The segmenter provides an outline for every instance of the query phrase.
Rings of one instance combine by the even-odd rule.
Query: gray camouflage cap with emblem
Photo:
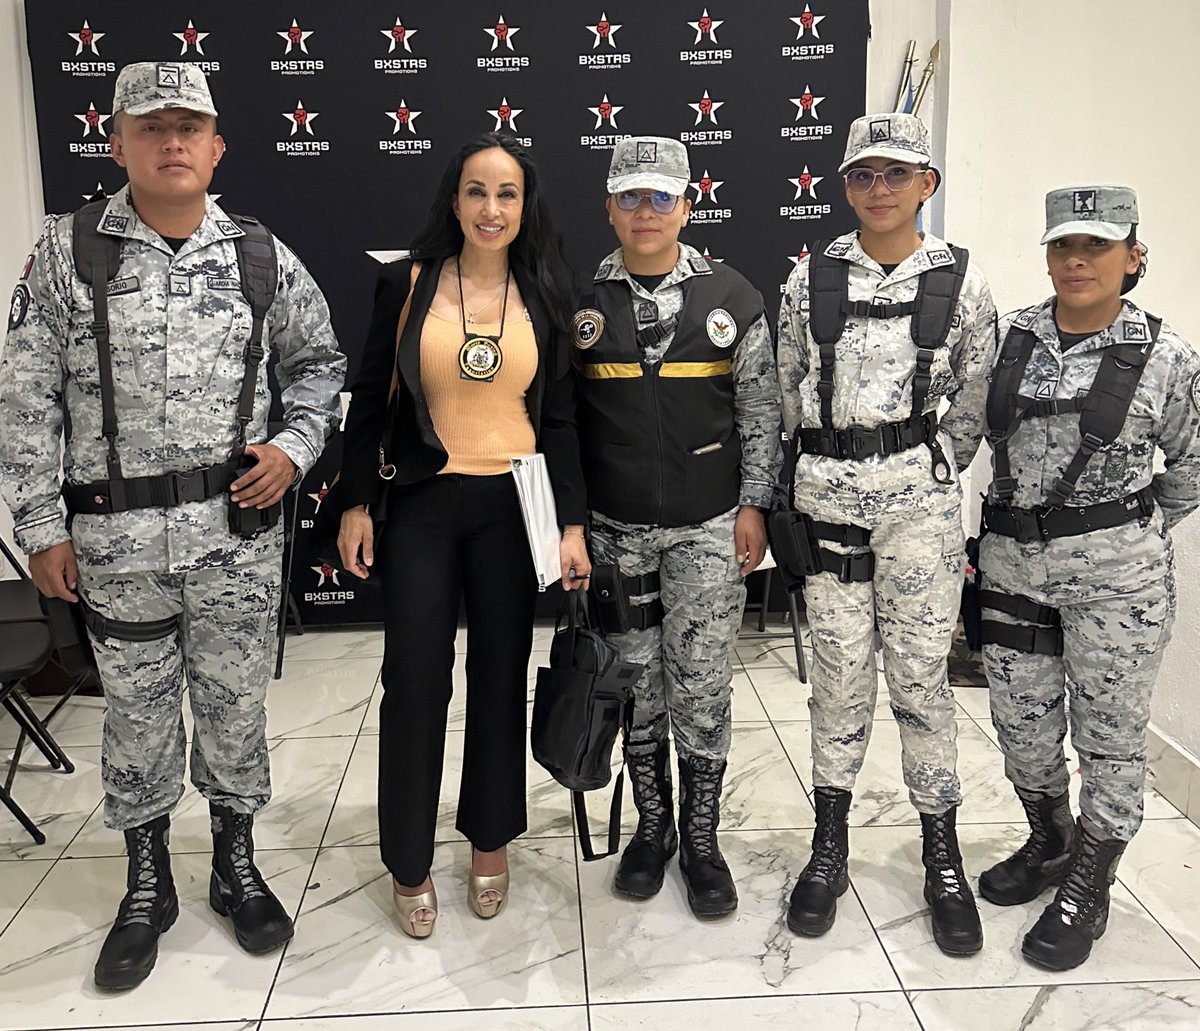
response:
[[[856,119],[850,127],[844,159],[837,172],[842,175],[854,164],[867,158],[880,157],[920,165],[930,165],[932,158],[929,130],[920,118],[912,114],[896,113],[867,114]]]
[[[197,65],[187,62],[139,62],[124,66],[117,77],[112,110],[136,117],[171,108],[181,108],[216,117],[217,111],[214,105],[205,74]]]
[[[660,137],[640,136],[620,140],[614,148],[607,181],[607,191],[611,194],[639,188],[661,191],[681,197],[687,190],[690,179],[690,166],[686,146],[678,140]]]
[[[1139,221],[1136,193],[1130,188],[1116,185],[1093,185],[1061,188],[1048,192],[1045,200],[1046,230],[1040,242],[1045,244],[1069,235],[1080,234],[1116,241],[1126,239]]]

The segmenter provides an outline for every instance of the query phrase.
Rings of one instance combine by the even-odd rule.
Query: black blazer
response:
[[[379,447],[385,427],[387,398],[396,352],[395,329],[409,290],[412,262],[404,260],[385,264],[376,286],[373,313],[360,367],[351,387],[352,397],[346,421],[341,476],[338,486],[342,510],[362,504],[377,504],[387,483],[378,476]],[[513,276],[531,316],[539,357],[536,375],[526,395],[526,405],[540,451],[545,454],[561,524],[584,524],[587,508],[575,420],[575,375],[570,334],[555,328],[536,290],[532,276],[522,266],[512,265]],[[449,458],[435,431],[420,380],[420,342],[425,319],[437,287],[443,259],[423,261],[399,349],[400,375],[394,405],[394,425],[388,456],[398,469],[393,484],[413,484],[439,473]]]

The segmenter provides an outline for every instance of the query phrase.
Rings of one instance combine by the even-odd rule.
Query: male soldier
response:
[[[966,253],[916,229],[916,213],[939,185],[925,125],[912,114],[883,114],[860,117],[851,126],[843,165],[847,196],[861,229],[817,246],[790,274],[781,308],[778,359],[786,427],[798,451],[794,504],[809,517],[824,571],[808,578],[805,590],[815,652],[811,701],[816,823],[811,860],[799,877],[789,906],[788,924],[797,934],[823,935],[836,919],[836,899],[847,889],[847,820],[853,786],[869,741],[877,684],[873,644],[876,625],[882,638],[884,671],[901,737],[904,779],[923,826],[926,901],[931,905],[935,940],[946,953],[970,954],[982,947],[981,923],[962,869],[954,822],[961,791],[956,773],[955,701],[947,681],[947,658],[962,591],[963,546],[958,475],[970,463],[981,439],[985,375],[995,348],[996,314],[987,284]],[[951,403],[940,423],[937,412],[944,398]]]
[[[692,206],[683,196],[691,179],[686,148],[673,138],[639,137],[620,141],[614,150],[607,185],[607,210],[621,245],[599,265],[592,291],[574,318],[580,362],[580,432],[596,562],[618,565],[632,602],[629,630],[612,637],[626,659],[649,667],[635,691],[636,709],[626,751],[639,817],[638,830],[622,856],[614,885],[625,894],[642,898],[656,894],[678,842],[690,906],[698,916],[717,916],[736,909],[737,891],[717,844],[718,805],[730,742],[731,657],[746,595],[742,580],[760,563],[766,550],[762,508],[769,503],[778,460],[779,401],[771,337],[759,293],[727,264],[711,264],[678,237]],[[679,766],[681,835],[677,835],[671,801],[668,728],[673,732]]]
[[[264,704],[268,679],[268,644],[280,596],[282,535],[277,507],[285,491],[316,459],[336,421],[345,365],[320,291],[296,256],[254,221],[226,215],[205,193],[225,149],[204,72],[191,63],[136,63],[121,70],[115,86],[112,156],[128,172],[129,184],[113,197],[68,216],[50,216],[13,299],[0,377],[0,472],[18,543],[28,553],[31,576],[43,595],[82,601],[107,701],[102,757],[106,825],[123,832],[129,854],[127,891],[95,967],[95,982],[106,990],[135,987],[157,960],[157,940],[179,914],[167,851],[169,815],[181,796],[186,746],[180,704],[186,679],[195,719],[190,775],[209,802],[215,841],[209,903],[231,919],[239,944],[257,954],[288,942],[293,924],[253,863],[252,821],[270,795]],[[269,398],[262,342],[278,353],[285,428],[265,443]],[[60,508],[59,455],[62,440],[66,519]]]

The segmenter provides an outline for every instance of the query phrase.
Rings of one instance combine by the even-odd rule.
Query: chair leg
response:
[[[18,722],[26,728],[31,738],[53,768],[62,768],[65,773],[74,773],[74,766],[45,726],[22,696],[15,691],[4,700],[5,706]]]
[[[32,821],[29,817],[13,799],[6,789],[0,786],[0,799],[22,826],[31,836],[36,844],[45,845],[45,836]]]
[[[764,575],[763,590],[761,602],[759,609],[757,631],[761,633],[765,632],[766,626],[766,618],[772,583],[772,569],[763,570]]]
[[[787,594],[797,661],[798,676],[800,680],[807,681],[807,669],[803,650],[797,601],[794,592],[789,591]]]

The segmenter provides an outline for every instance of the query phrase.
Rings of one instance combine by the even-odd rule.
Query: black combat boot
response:
[[[975,901],[964,872],[956,832],[956,806],[941,815],[920,814],[923,838],[923,861],[926,871],[924,898],[930,906],[934,940],[942,952],[951,955],[970,955],[979,951],[983,944],[982,928]]]
[[[1117,864],[1126,847],[1127,842],[1101,836],[1089,825],[1080,820],[1076,827],[1074,847],[1066,874],[1053,899],[1024,938],[1021,952],[1032,963],[1058,972],[1080,966],[1089,956],[1093,942],[1105,933],[1109,909],[1110,885],[1115,881]]]
[[[1045,888],[1062,880],[1070,860],[1075,838],[1075,824],[1071,815],[1068,792],[1054,796],[1018,789],[1017,794],[1024,808],[1031,830],[1030,836],[1022,847],[1010,857],[982,873],[979,880],[980,892],[984,898],[996,905],[1007,906],[1025,903],[1037,897]]]
[[[178,917],[178,902],[172,877],[168,850],[169,832],[169,817],[165,814],[152,821],[124,832],[128,855],[127,893],[121,902],[116,919],[102,946],[94,971],[95,984],[102,989],[121,990],[135,987],[149,975],[156,962],[159,936],[167,931]]]
[[[254,954],[265,953],[285,944],[293,936],[293,923],[276,896],[271,891],[253,861],[253,815],[236,812],[230,808],[210,803],[214,849],[209,901],[211,906],[218,914],[231,917],[236,938],[243,949]]]
[[[701,917],[721,916],[734,912],[739,901],[730,871],[719,850],[716,833],[719,822],[719,805],[723,778],[726,768],[726,762],[694,756],[687,758],[679,756],[680,787],[680,866],[686,884],[689,904],[694,914]]]
[[[661,890],[666,865],[677,849],[678,841],[674,818],[669,760],[670,744],[665,740],[657,744],[654,751],[636,754],[631,750],[626,756],[635,804],[639,814],[638,828],[623,852],[613,885],[619,892],[637,898],[651,898]]]
[[[832,927],[836,916],[837,900],[848,889],[848,817],[852,796],[849,790],[820,786],[814,791],[817,823],[813,834],[811,859],[801,873],[793,889],[787,914],[787,925],[794,933],[812,937],[823,935]]]

